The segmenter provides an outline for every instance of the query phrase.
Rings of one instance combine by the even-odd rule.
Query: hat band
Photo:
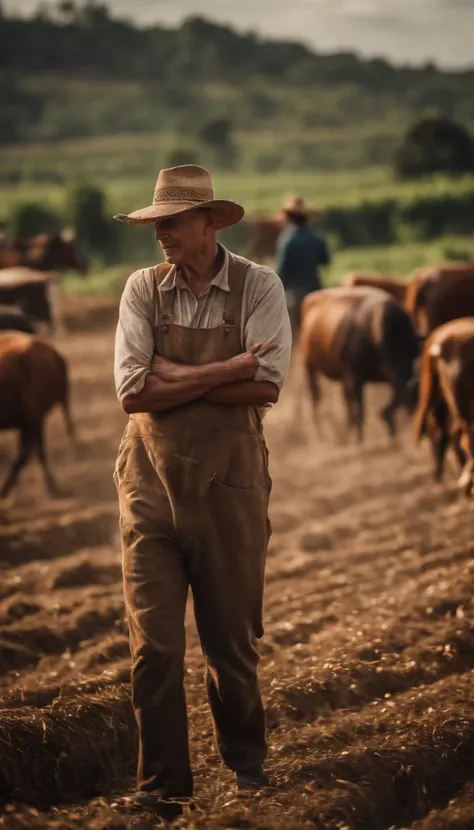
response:
[[[154,205],[163,202],[204,202],[213,200],[213,191],[207,188],[194,188],[172,187],[164,187],[155,190],[153,201]]]

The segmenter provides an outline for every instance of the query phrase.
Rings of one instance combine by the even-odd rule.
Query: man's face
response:
[[[155,236],[160,245],[166,261],[176,265],[185,265],[192,262],[195,258],[203,253],[215,237],[216,230],[211,211],[197,209],[155,222]]]

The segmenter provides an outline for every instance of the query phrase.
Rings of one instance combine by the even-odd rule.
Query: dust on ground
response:
[[[397,443],[389,442],[375,416],[385,392],[370,389],[368,426],[365,446],[344,443],[343,412],[337,388],[325,386],[322,438],[315,434],[297,366],[278,406],[266,418],[266,433],[271,455],[273,533],[268,556],[261,684],[267,708],[272,788],[249,800],[235,798],[231,776],[216,756],[203,681],[203,661],[190,612],[188,618],[187,690],[197,806],[179,821],[181,827],[383,830],[396,826],[422,830],[474,828],[474,725],[473,504],[458,495],[452,471],[443,487],[431,481],[428,449],[414,447],[407,417]],[[58,412],[47,423],[51,462],[66,495],[56,501],[46,497],[39,469],[29,468],[9,502],[0,508],[0,793],[4,803],[0,826],[7,828],[156,828],[156,818],[128,815],[113,806],[115,796],[132,786],[137,741],[130,703],[129,656],[121,588],[116,496],[112,476],[115,454],[125,421],[115,398],[112,379],[113,324],[102,307],[88,331],[79,326],[58,344],[70,361],[75,415],[81,444],[76,452],[69,445]],[[1,436],[0,461],[2,475],[14,448],[12,436]]]

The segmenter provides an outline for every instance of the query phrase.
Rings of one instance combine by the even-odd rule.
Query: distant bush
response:
[[[101,256],[107,264],[116,262],[120,252],[120,246],[121,226],[111,218],[106,207],[105,194],[98,188],[85,185],[74,188],[69,198],[71,218],[79,243],[88,256]]]
[[[321,218],[321,225],[328,233],[332,233],[339,241],[339,245],[352,247],[379,244],[389,244],[395,241],[394,217],[397,207],[397,203],[391,200],[372,203],[362,203],[352,208],[343,207],[339,208],[325,208]]]
[[[424,118],[410,128],[395,155],[395,173],[402,178],[414,178],[435,173],[460,174],[474,171],[474,140],[466,128],[462,125],[446,117]]]
[[[474,260],[473,252],[466,249],[461,249],[450,244],[444,246],[443,251],[443,257],[448,261],[471,262]]]
[[[216,118],[210,120],[202,125],[198,132],[198,136],[203,145],[212,153],[212,159],[217,166],[223,169],[232,169],[236,166],[238,155],[233,136],[233,125],[227,118]]]
[[[27,203],[22,205],[14,212],[11,224],[11,232],[14,236],[25,237],[29,237],[61,228],[61,220],[58,214],[50,208],[36,203]]]
[[[322,214],[321,221],[322,227],[337,238],[340,246],[345,247],[392,244],[398,241],[429,241],[445,235],[455,235],[474,233],[474,190],[462,193],[430,197],[416,196],[405,201],[390,199],[356,205],[352,207],[327,207]]]
[[[403,205],[398,209],[399,221],[411,227],[413,233],[412,238],[420,241],[434,239],[443,235],[470,234],[474,229],[474,192],[457,195],[445,195],[438,197],[418,197]]]

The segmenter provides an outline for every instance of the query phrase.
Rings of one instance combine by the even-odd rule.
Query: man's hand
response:
[[[230,382],[236,382],[248,380],[254,380],[259,366],[256,354],[260,351],[264,344],[262,343],[257,343],[248,351],[237,355],[227,361],[231,375]]]
[[[184,373],[188,367],[172,361],[160,355],[156,354],[152,357],[151,368],[151,372],[162,380],[168,382],[174,382],[178,381],[183,377]]]

